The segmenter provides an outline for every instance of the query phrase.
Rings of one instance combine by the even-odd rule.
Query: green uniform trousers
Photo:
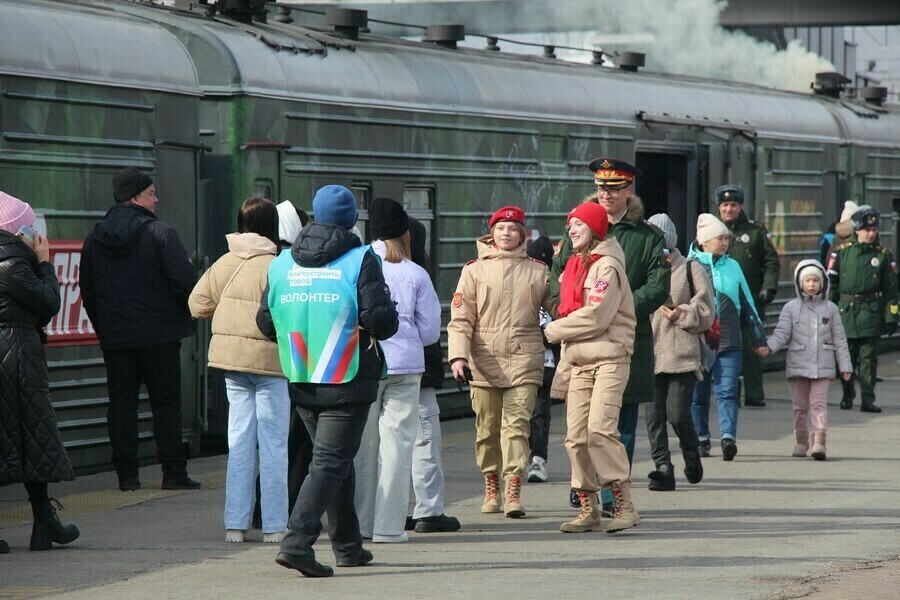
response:
[[[860,384],[862,404],[875,403],[875,387],[877,371],[879,336],[861,338],[847,338],[854,369],[858,374]],[[842,381],[843,389],[843,398],[852,400],[855,396],[854,380],[858,377],[854,376],[850,381]]]
[[[763,359],[753,351],[752,342],[752,334],[746,330],[742,330],[742,359],[741,374],[743,381],[743,395],[744,401],[749,400],[765,400],[765,395],[763,385]]]

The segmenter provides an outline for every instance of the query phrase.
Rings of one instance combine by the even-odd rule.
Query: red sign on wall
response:
[[[83,306],[79,282],[82,241],[50,240],[50,261],[53,265],[60,285],[61,301],[60,311],[51,321],[46,329],[49,346],[65,346],[91,344],[98,344],[98,338]]]

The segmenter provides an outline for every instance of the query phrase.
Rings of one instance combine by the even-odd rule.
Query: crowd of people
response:
[[[475,460],[485,479],[481,512],[524,518],[523,481],[546,482],[551,401],[566,400],[566,448],[571,470],[569,501],[580,512],[559,527],[562,532],[623,531],[641,523],[630,493],[639,407],[643,403],[654,470],[648,475],[650,491],[674,491],[676,478],[667,434],[670,423],[681,446],[685,478],[693,485],[703,480],[703,458],[711,456],[710,395],[715,389],[722,460],[737,457],[741,381],[745,406],[765,407],[760,360],[785,348],[793,404],[794,456],[826,460],[827,385],[839,375],[844,385],[841,408],[851,408],[860,379],[863,411],[878,412],[874,394],[879,337],[895,333],[900,319],[896,265],[890,251],[878,244],[879,211],[848,202],[825,262],[804,259],[793,272],[795,298],[785,304],[772,335],[764,334],[765,306],[775,298],[780,263],[770,234],[743,211],[744,191],[731,184],[716,189],[717,214],[700,214],[686,256],[679,249],[675,224],[665,213],[646,218],[634,188],[641,171],[625,161],[601,157],[590,162],[597,191],[569,211],[559,245],[542,236],[528,244],[527,215],[518,206],[504,206],[490,216],[487,234],[476,240],[477,257],[464,266],[450,304],[446,362],[440,346],[441,308],[426,247],[426,229],[391,198],[376,198],[368,206],[372,245],[365,245],[357,228],[357,199],[342,185],[322,186],[312,200],[312,217],[290,203],[252,197],[240,206],[227,251],[194,283],[194,268],[176,232],[156,217],[157,195],[151,178],[129,167],[113,176],[114,204],[83,243],[81,281],[84,305],[98,335],[107,371],[112,459],[122,492],[140,489],[137,458],[137,398],[142,383],[148,390],[165,489],[200,489],[201,483],[189,477],[181,437],[180,345],[202,319],[211,319],[209,366],[224,371],[229,411],[224,529],[226,542],[242,542],[258,517],[264,542],[281,544],[275,562],[310,577],[331,577],[333,569],[317,560],[314,549],[324,515],[337,567],[358,567],[374,560],[364,543],[407,543],[408,532],[456,532],[461,523],[444,512],[444,483],[437,389],[444,383],[445,364],[458,384],[468,384],[475,421]],[[35,214],[27,203],[0,192],[0,353],[7,358],[0,369],[0,484],[23,482],[35,515],[30,550],[46,550],[78,539],[78,527],[61,522],[47,484],[74,479],[50,401],[43,328],[58,310],[61,297],[46,238],[33,230]]]

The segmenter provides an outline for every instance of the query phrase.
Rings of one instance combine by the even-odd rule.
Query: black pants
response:
[[[313,545],[321,532],[321,517],[327,513],[329,534],[336,559],[357,560],[362,549],[362,539],[354,503],[355,481],[353,462],[360,445],[370,406],[366,403],[323,409],[299,408],[313,443],[313,453],[308,474],[301,487],[289,519],[289,531],[282,543],[281,550],[291,555],[313,556]],[[377,381],[373,379],[370,397],[374,398],[377,392]]]
[[[674,374],[662,373],[655,376],[654,400],[646,405],[645,414],[652,458],[657,467],[671,462],[671,456],[668,445],[668,436],[667,421],[671,424],[678,438],[682,451],[697,451],[698,439],[691,414],[691,404],[697,379],[693,373],[684,373]]]
[[[137,454],[138,444],[138,400],[141,383],[145,384],[148,391],[153,417],[153,430],[164,480],[183,478],[187,476],[185,455],[182,443],[180,341],[151,347],[103,352],[106,366],[109,406],[107,416],[109,436],[112,449],[112,461],[120,478],[138,478]]]
[[[531,430],[529,438],[529,444],[531,451],[531,457],[538,456],[546,461],[548,457],[548,447],[550,427],[552,401],[550,397],[551,386],[556,369],[544,367],[543,384],[537,394],[531,421]]]

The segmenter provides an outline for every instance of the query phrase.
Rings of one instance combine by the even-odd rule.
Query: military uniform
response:
[[[854,239],[833,249],[828,262],[828,275],[830,279],[830,300],[838,304],[854,364],[858,367],[863,411],[879,412],[874,405],[875,396],[874,391],[877,368],[877,352],[879,339],[882,334],[895,331],[900,317],[898,298],[897,265],[890,251],[876,243],[862,243]],[[853,380],[843,383],[844,389],[841,408],[851,408],[855,392]]]
[[[742,210],[736,222],[726,224],[733,237],[728,253],[740,266],[752,294],[757,314],[765,323],[765,305],[773,299],[777,291],[780,268],[779,256],[772,242],[771,237],[765,226],[748,218]],[[754,352],[750,344],[753,336],[748,332],[743,332],[742,367],[745,404],[763,406],[765,396],[762,377],[762,359]],[[735,190],[741,190],[736,186],[722,186],[717,192],[717,200],[721,202],[731,200],[743,203],[743,191],[737,198],[733,196]],[[760,296],[765,290],[766,302]]]

